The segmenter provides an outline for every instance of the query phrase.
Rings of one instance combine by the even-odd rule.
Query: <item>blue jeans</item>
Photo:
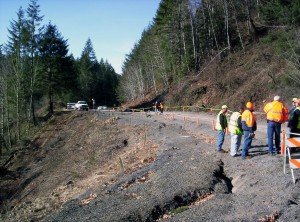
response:
[[[248,131],[243,131],[244,137],[244,143],[242,149],[242,158],[246,158],[244,157],[248,155],[248,151],[251,147],[252,139],[250,136],[250,132]]]
[[[239,149],[241,143],[242,135],[232,134],[231,135],[231,153],[230,151],[231,156],[232,156],[236,155]]]
[[[274,152],[278,152],[280,149],[280,140],[281,124],[276,122],[268,121],[268,126],[267,130],[268,138],[268,148],[269,146],[268,152],[272,153]],[[274,151],[273,144],[273,140],[275,134],[275,149]]]
[[[225,136],[225,131],[223,130],[217,130],[218,137],[217,146],[217,151],[218,151],[222,150],[222,146],[224,142]]]

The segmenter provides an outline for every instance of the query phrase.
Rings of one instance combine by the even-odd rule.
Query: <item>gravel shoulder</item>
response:
[[[62,209],[47,216],[43,221],[195,221],[299,221],[300,214],[299,207],[300,200],[299,183],[293,184],[290,173],[283,174],[283,159],[282,155],[270,156],[266,155],[267,147],[266,125],[263,120],[258,121],[258,130],[250,152],[254,157],[248,160],[243,160],[239,157],[232,158],[228,153],[220,154],[215,152],[216,134],[212,129],[212,122],[215,118],[215,114],[205,113],[175,113],[173,118],[173,113],[165,113],[159,116],[152,113],[150,117],[143,113],[115,113],[119,118],[118,123],[123,124],[129,124],[133,126],[146,126],[145,138],[153,143],[159,144],[155,160],[132,172],[118,175],[112,183],[96,184],[93,191],[98,195],[87,204],[81,204],[82,199],[88,198],[90,191],[86,192],[66,203]],[[224,149],[229,149],[230,145],[229,134],[225,139]]]

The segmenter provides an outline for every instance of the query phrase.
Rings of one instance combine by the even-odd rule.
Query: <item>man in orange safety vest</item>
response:
[[[273,155],[281,153],[280,152],[280,140],[281,124],[287,121],[288,119],[288,115],[289,113],[287,108],[280,100],[280,95],[279,97],[278,95],[274,97],[274,101],[271,102],[265,105],[264,110],[264,111],[267,115],[267,122],[268,126],[267,130],[268,138],[268,151],[269,155]],[[273,144],[273,140],[275,134],[275,148],[274,150]]]

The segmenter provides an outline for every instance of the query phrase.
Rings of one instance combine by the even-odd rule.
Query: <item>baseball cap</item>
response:
[[[222,108],[223,109],[227,109],[228,107],[226,105],[222,105],[221,109]]]
[[[293,98],[292,100],[293,102],[297,102],[298,99],[297,98]]]

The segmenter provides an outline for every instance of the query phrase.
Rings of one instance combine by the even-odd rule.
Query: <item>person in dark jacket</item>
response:
[[[293,98],[292,101],[292,105],[289,109],[288,126],[287,124],[288,129],[288,133],[291,133],[292,131],[293,115],[295,110],[297,106],[297,98]],[[293,136],[293,134],[286,134],[287,136],[287,138],[292,138]]]
[[[293,116],[291,120],[291,132],[293,133],[300,134],[300,99],[297,99],[296,103],[296,107],[294,111]],[[294,136],[292,137],[299,137],[300,135],[291,134]]]

